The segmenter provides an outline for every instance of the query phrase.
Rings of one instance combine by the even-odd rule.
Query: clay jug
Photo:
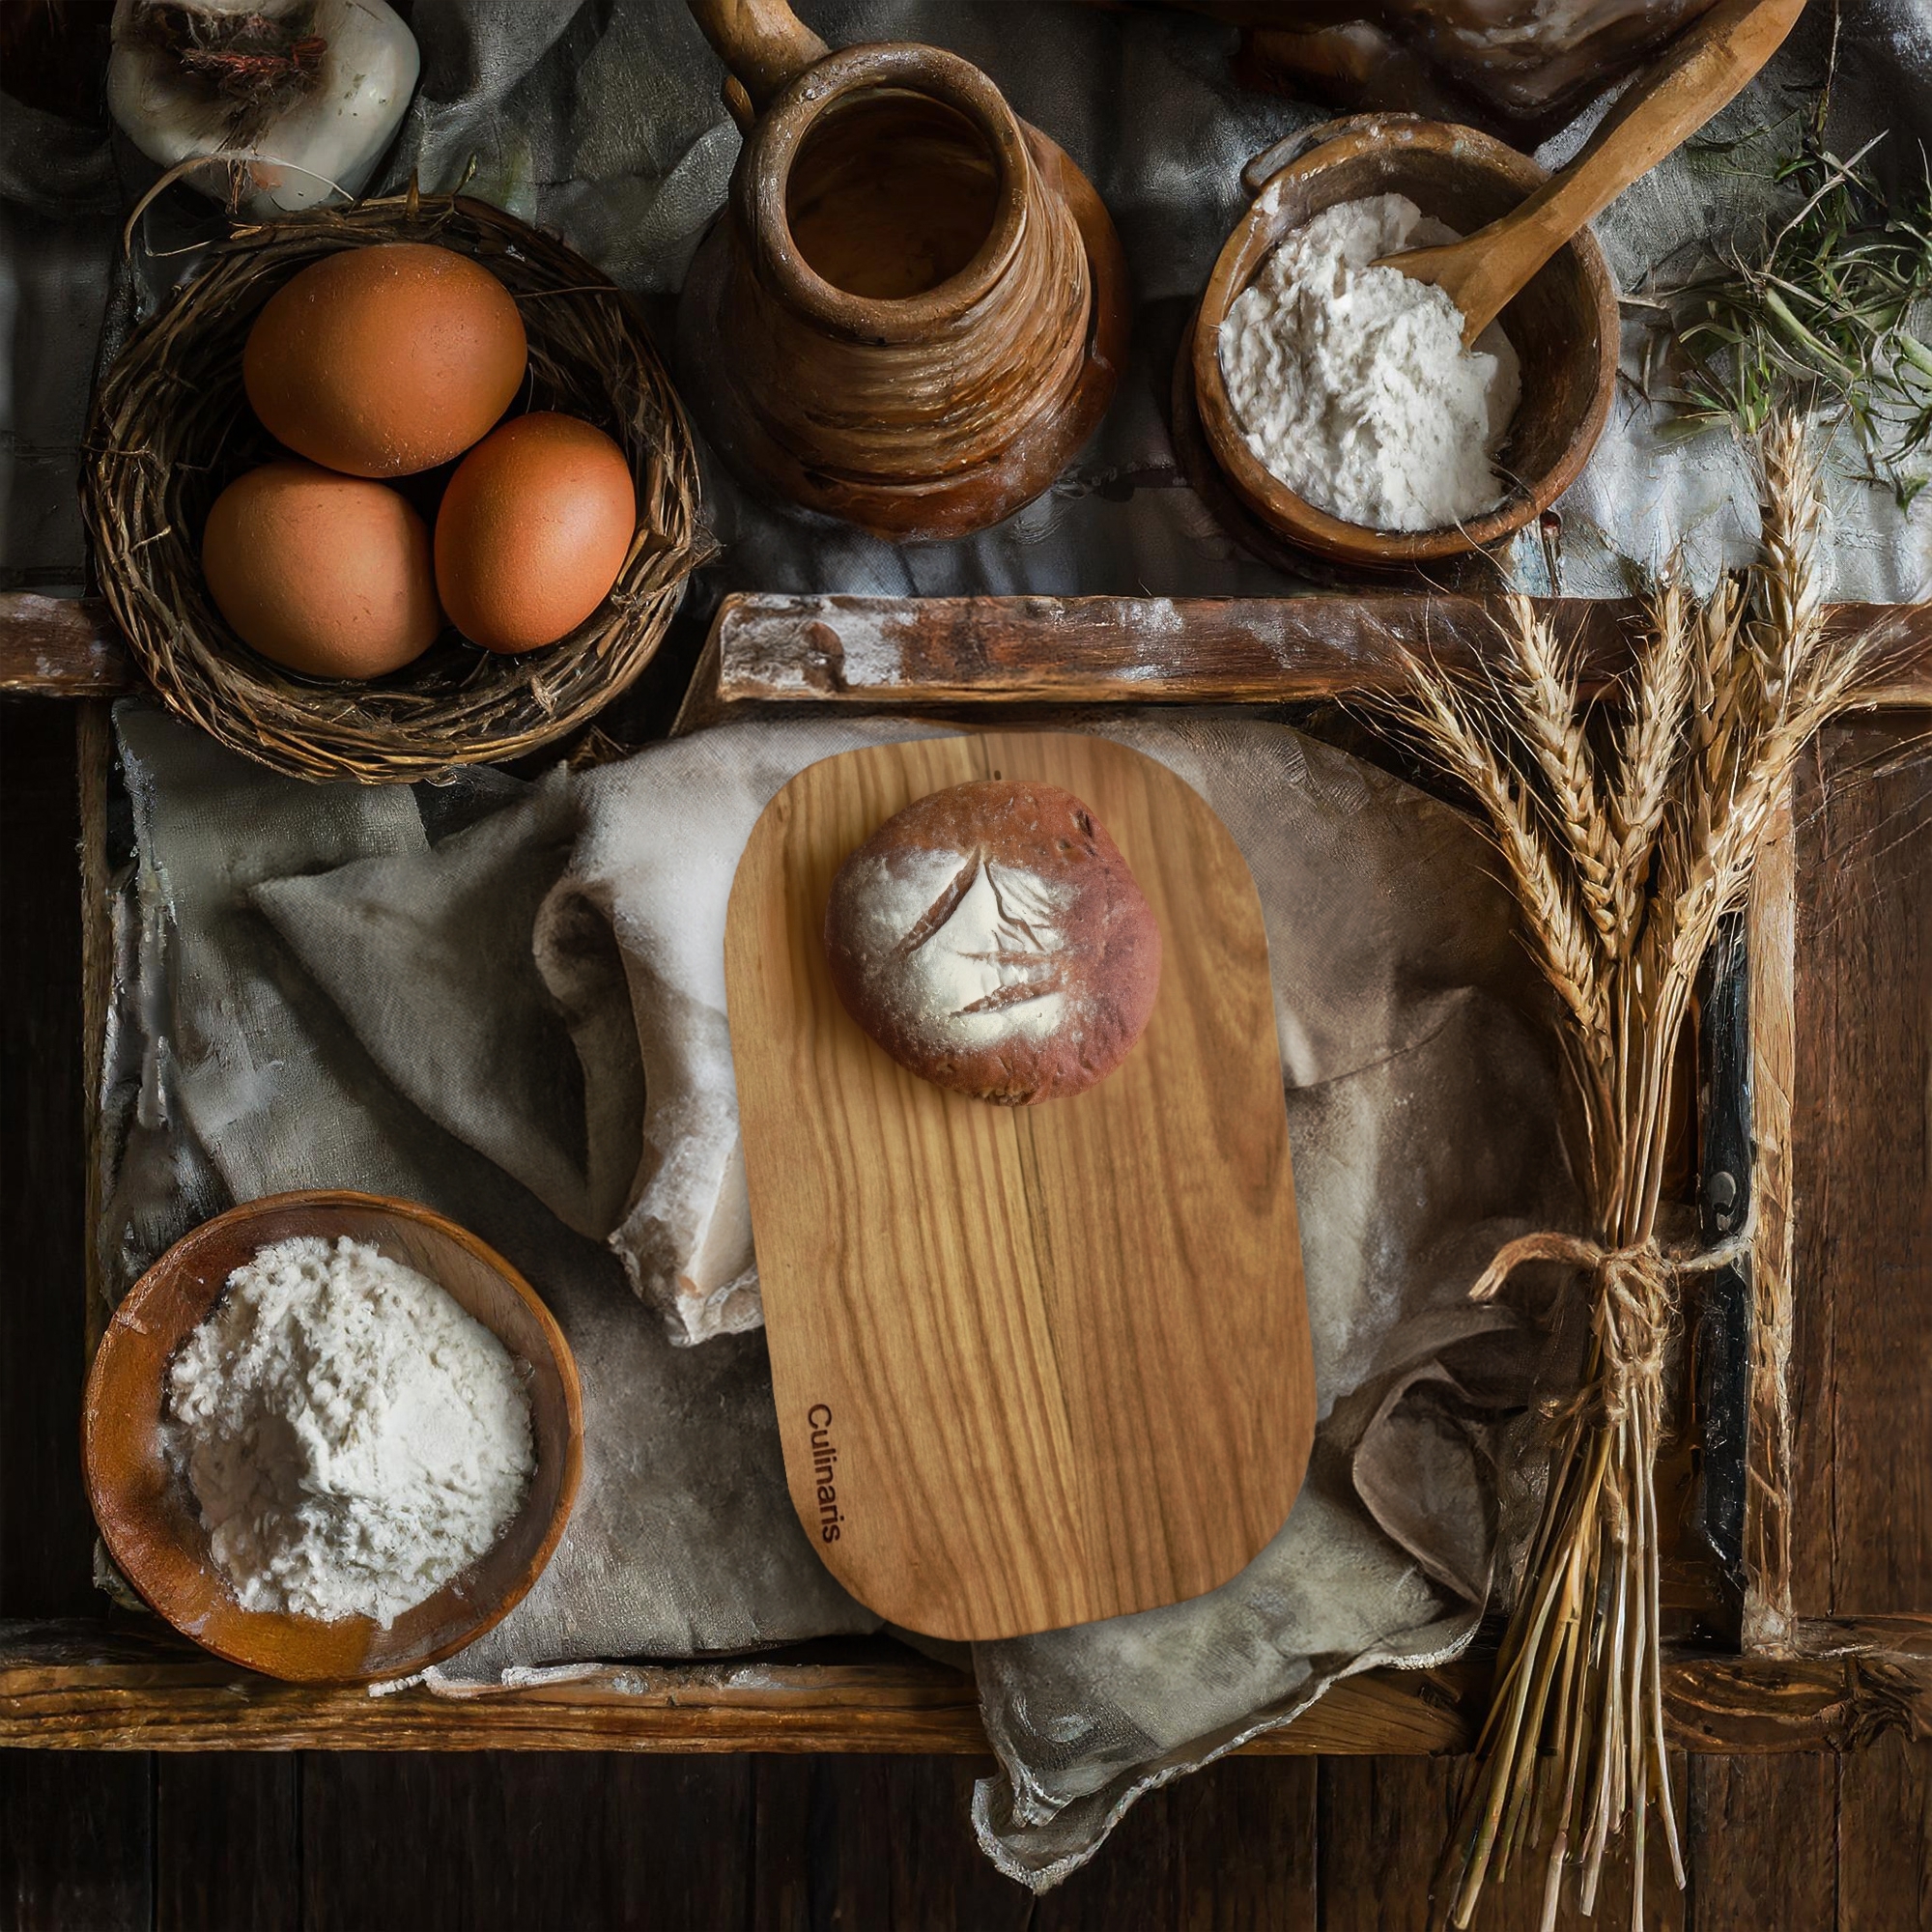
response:
[[[968,62],[936,48],[895,42],[831,51],[778,0],[691,0],[694,14],[727,66],[725,98],[746,135],[726,209],[698,249],[680,303],[679,343],[686,399],[727,462],[758,489],[895,539],[959,536],[996,523],[1045,489],[1099,423],[1125,359],[1127,315],[1124,264],[1112,223],[1091,184],[1052,141],[1017,119],[991,80]]]

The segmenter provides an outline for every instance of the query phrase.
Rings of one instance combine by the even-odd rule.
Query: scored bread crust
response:
[[[827,905],[824,938],[833,984],[853,1020],[894,1060],[939,1086],[1002,1105],[1033,1104],[1080,1093],[1109,1075],[1129,1053],[1152,1012],[1160,976],[1159,926],[1123,856],[1089,808],[1070,792],[1043,782],[994,780],[952,786],[913,802],[848,855],[835,879]]]

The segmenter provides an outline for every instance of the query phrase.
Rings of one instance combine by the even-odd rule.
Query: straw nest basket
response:
[[[636,309],[611,282],[571,249],[489,205],[459,197],[421,197],[410,193],[234,231],[195,281],[128,342],[99,388],[91,423],[81,489],[101,588],[141,667],[165,704],[239,753],[308,781],[411,781],[532,751],[579,726],[635,680],[657,650],[690,573],[709,553],[698,526],[700,484],[689,425]],[[418,661],[368,685],[310,680],[253,653],[225,624],[204,586],[198,546],[209,506],[226,483],[277,450],[246,404],[241,352],[256,313],[295,271],[332,251],[394,241],[431,242],[472,257],[494,272],[519,301],[530,357],[521,406],[575,413],[604,428],[628,454],[637,485],[639,530],[610,597],[578,630],[556,644],[516,657],[480,651],[449,631]]]

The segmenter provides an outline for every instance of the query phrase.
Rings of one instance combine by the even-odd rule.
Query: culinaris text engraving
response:
[[[820,1539],[828,1545],[840,1539],[840,1524],[845,1520],[838,1506],[837,1486],[838,1450],[832,1439],[833,1413],[828,1405],[820,1403],[809,1409],[807,1419],[810,1434],[810,1448],[820,1520]]]

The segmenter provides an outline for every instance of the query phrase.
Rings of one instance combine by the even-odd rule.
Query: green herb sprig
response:
[[[1901,190],[1889,190],[1869,163],[1882,134],[1842,159],[1826,143],[1829,80],[1807,112],[1796,117],[1797,151],[1758,159],[1771,131],[1705,149],[1729,154],[1775,188],[1776,207],[1751,235],[1725,243],[1690,279],[1655,289],[1652,301],[1682,362],[1682,380],[1668,397],[1689,429],[1724,424],[1754,440],[1778,412],[1795,409],[1850,432],[1866,469],[1862,479],[1888,488],[1905,508],[1932,477],[1924,445],[1932,429],[1932,176],[1921,157],[1918,179]]]

